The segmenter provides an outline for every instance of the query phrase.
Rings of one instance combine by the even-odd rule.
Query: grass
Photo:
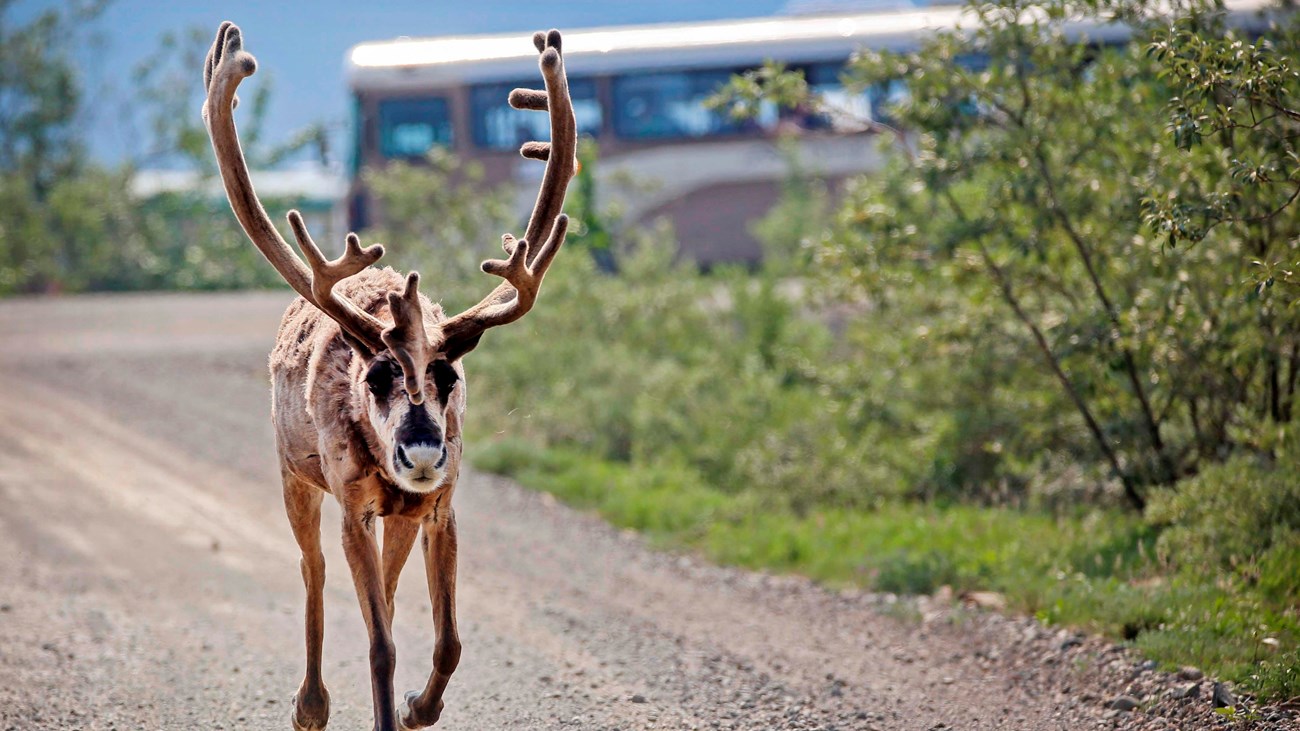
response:
[[[748,493],[726,493],[711,487],[691,468],[671,465],[649,466],[603,460],[568,447],[543,448],[521,440],[487,440],[469,454],[478,468],[508,475],[530,488],[545,491],[578,508],[593,510],[615,525],[640,531],[656,545],[697,551],[724,564],[802,574],[832,586],[858,586],[895,593],[924,594],[946,584],[956,590],[990,590],[1004,593],[1012,610],[1034,615],[1044,622],[1081,628],[1128,642],[1167,669],[1193,664],[1263,699],[1281,700],[1300,696],[1300,655],[1294,649],[1300,636],[1296,610],[1269,599],[1269,593],[1231,573],[1194,567],[1175,569],[1157,555],[1158,529],[1132,513],[1098,509],[1064,517],[1002,508],[891,502],[874,509],[814,509],[801,514]]]

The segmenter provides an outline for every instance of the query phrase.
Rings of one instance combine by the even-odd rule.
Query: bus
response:
[[[852,53],[862,48],[898,50],[912,49],[925,34],[956,26],[963,11],[953,4],[863,12],[580,29],[564,33],[565,64],[580,134],[594,138],[599,145],[601,178],[628,177],[645,183],[619,201],[629,223],[666,216],[673,223],[683,254],[704,266],[722,262],[754,262],[762,253],[749,228],[775,204],[789,163],[776,143],[782,125],[799,124],[799,157],[809,172],[832,182],[877,169],[884,160],[877,147],[863,139],[864,128],[792,120],[794,112],[763,109],[755,120],[741,122],[705,107],[704,101],[733,76],[774,59],[802,72],[812,89],[856,119],[872,119],[904,90],[897,85],[850,95],[839,78]],[[345,68],[353,105],[353,150],[348,204],[350,225],[360,229],[382,214],[369,199],[357,171],[393,160],[420,160],[436,145],[483,164],[488,183],[517,182],[520,210],[528,210],[541,168],[518,156],[522,142],[548,139],[547,116],[511,109],[506,98],[512,88],[540,85],[530,33],[509,34],[411,38],[361,43],[350,50]],[[1123,37],[1122,26],[1079,28],[1100,44]],[[1262,7],[1260,0],[1236,0],[1228,5],[1237,13]],[[613,186],[597,185],[603,194]]]

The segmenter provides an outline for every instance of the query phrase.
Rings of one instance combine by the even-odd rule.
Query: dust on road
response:
[[[288,729],[289,699],[302,677],[302,596],[297,552],[283,514],[272,440],[265,361],[287,293],[68,298],[0,302],[0,729]],[[881,597],[834,594],[798,581],[720,569],[648,550],[641,541],[492,476],[467,471],[455,496],[461,534],[459,612],[464,653],[438,729],[1073,729],[1129,722],[1104,706],[1117,666],[1100,642],[1070,649],[1030,623],[940,611],[904,618],[881,610]],[[338,543],[338,513],[327,499],[325,677],[333,698],[332,729],[369,728],[370,698],[364,628]],[[394,630],[398,651],[397,692],[422,686],[430,668],[433,634],[421,563],[410,561],[399,589]],[[467,379],[477,388],[471,355]]]

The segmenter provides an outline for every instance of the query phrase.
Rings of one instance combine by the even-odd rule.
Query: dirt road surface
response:
[[[289,698],[302,677],[302,593],[296,549],[283,514],[272,444],[265,359],[288,295],[268,294],[98,297],[0,302],[0,729],[288,729]],[[652,552],[640,540],[494,477],[468,471],[455,496],[461,532],[459,615],[465,651],[439,729],[1078,729],[1159,721],[1153,712],[1122,714],[1106,704],[1144,671],[1100,641],[1076,643],[1028,622],[940,609],[890,610],[886,598],[831,593],[802,582],[710,567],[694,559]],[[371,712],[363,625],[337,540],[338,511],[328,500],[325,676],[333,697],[332,729],[369,729]],[[409,564],[397,596],[398,693],[422,686],[430,667],[434,639],[420,561]]]

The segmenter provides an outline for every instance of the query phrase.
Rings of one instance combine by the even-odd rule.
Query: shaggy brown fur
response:
[[[300,296],[286,311],[270,358],[274,422],[287,514],[303,555],[301,565],[306,591],[306,673],[293,704],[291,719],[294,729],[324,729],[329,717],[329,696],[321,676],[324,564],[319,528],[323,495],[333,493],[343,511],[343,546],[369,636],[375,728],[383,731],[430,726],[440,717],[444,691],[462,652],[455,619],[456,526],[451,500],[459,473],[466,389],[461,358],[476,346],[484,330],[518,320],[533,307],[547,269],[563,243],[568,220],[560,211],[575,165],[576,125],[564,72],[558,31],[533,36],[547,90],[515,90],[510,99],[517,107],[550,112],[552,144],[529,143],[521,153],[548,163],[525,238],[502,237],[508,259],[483,262],[484,271],[506,280],[477,305],[451,318],[418,291],[419,274],[370,268],[384,254],[381,246],[362,248],[356,235],[349,234],[343,256],[329,262],[312,240],[296,210],[288,216],[306,263],[299,259],[272,224],[254,193],[233,122],[237,85],[256,70],[254,58],[243,50],[240,29],[223,22],[206,62],[204,78],[208,96],[203,112],[231,207],[251,240]],[[408,693],[401,709],[395,709],[393,693],[394,648],[391,636],[394,591],[402,568],[420,532],[437,635],[431,676],[422,691]],[[384,519],[382,550],[375,536],[375,517]]]

